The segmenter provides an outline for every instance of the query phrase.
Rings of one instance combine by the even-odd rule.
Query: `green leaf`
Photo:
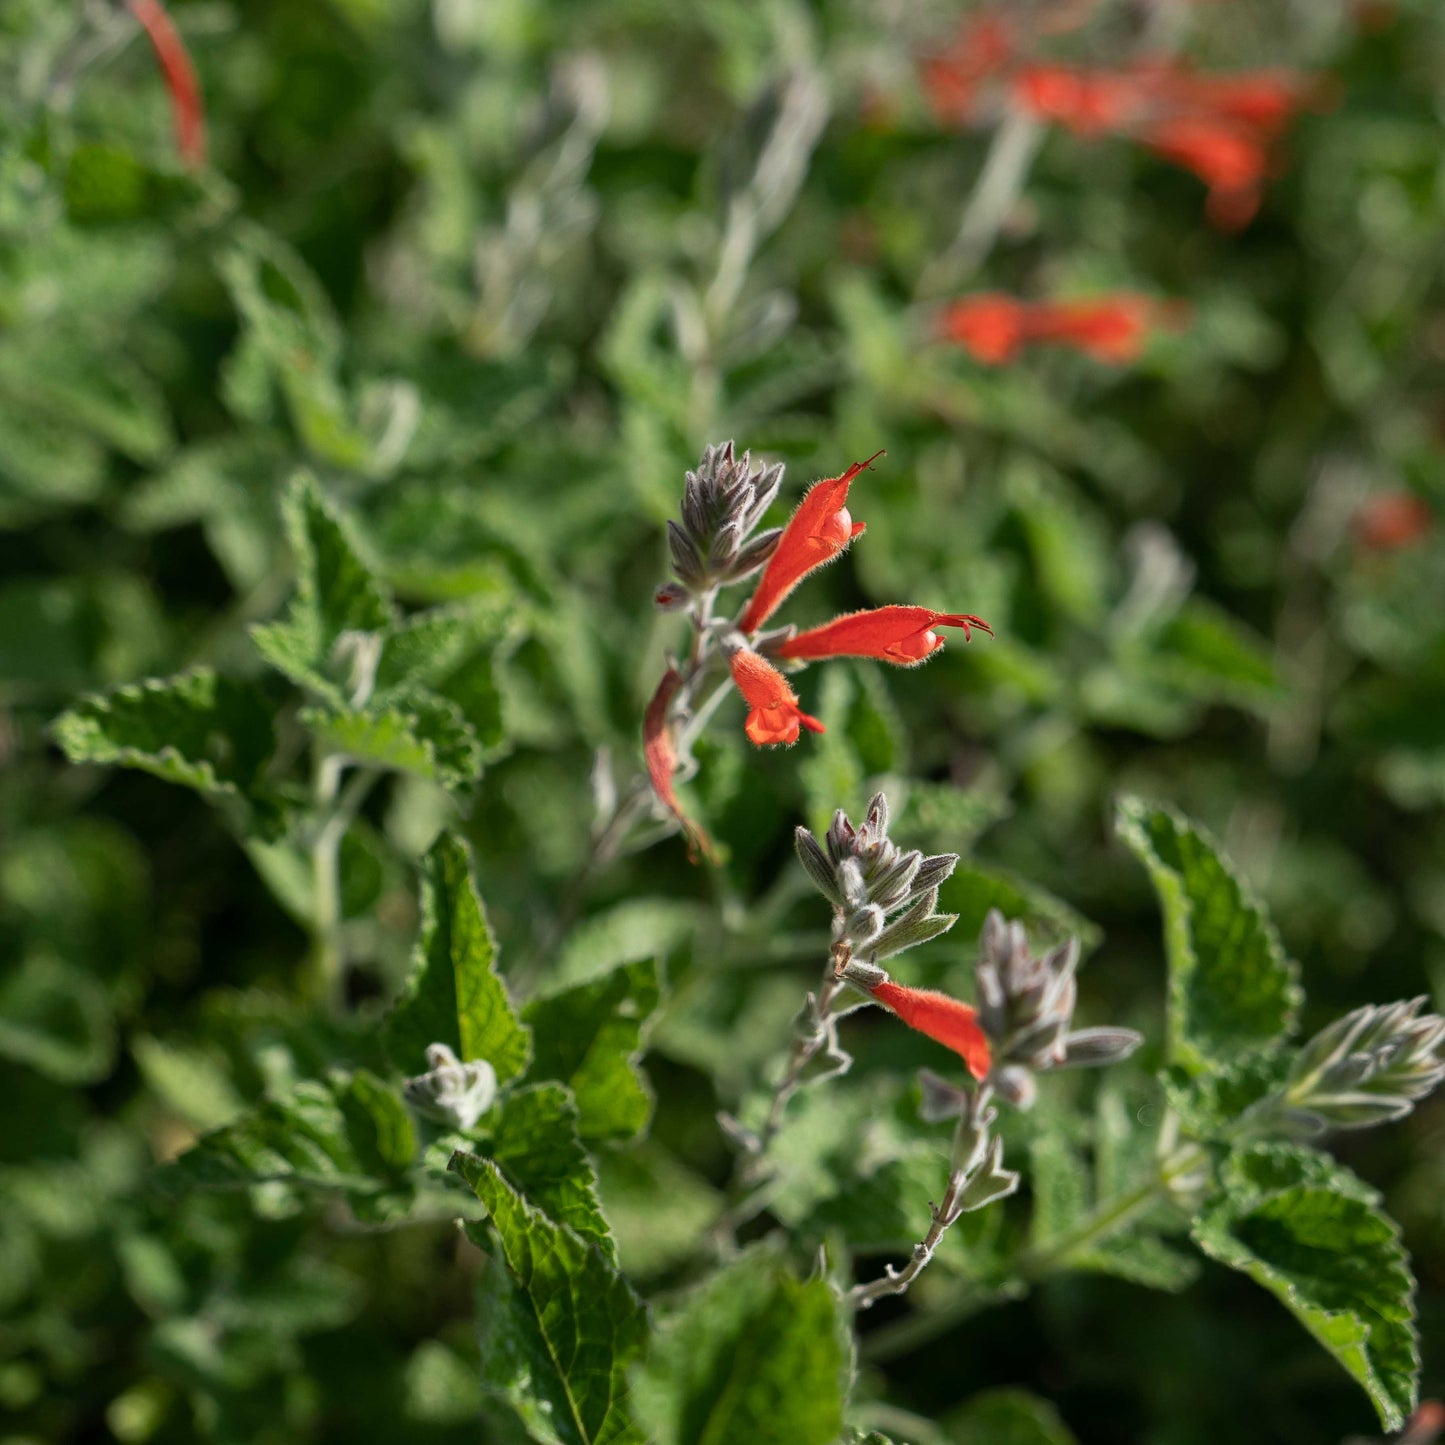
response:
[[[631,1138],[644,1128],[652,1115],[652,1090],[635,1066],[641,1051],[642,1027],[659,1003],[660,986],[656,964],[649,960],[619,967],[602,976],[529,1003],[522,1018],[532,1028],[535,1055],[529,1077],[533,1079],[553,1079],[569,1084],[577,1099],[582,1137],[589,1141]]]
[[[489,1250],[488,1235],[498,1245],[479,1285],[478,1309],[483,1389],[515,1411],[534,1439],[546,1445],[643,1445],[645,1437],[629,1417],[625,1371],[644,1349],[648,1328],[644,1308],[621,1275],[597,1247],[521,1199],[494,1162],[458,1152],[450,1162],[489,1211],[488,1226],[469,1226],[469,1233]]]
[[[385,632],[394,622],[394,604],[360,554],[348,529],[309,475],[301,472],[290,483],[282,503],[283,516],[297,574],[297,589],[285,621],[252,628],[252,639],[265,660],[294,681],[339,704],[349,693],[346,664],[334,655],[338,639],[346,632]]]
[[[261,689],[201,669],[166,679],[152,679],[105,695],[87,698],[52,724],[56,740],[71,762],[113,764],[135,768],[210,796],[244,799],[268,812],[273,803],[259,789],[261,774],[275,747],[271,705]]]
[[[1267,1148],[1242,1151],[1225,1175],[1235,1186],[1197,1221],[1192,1236],[1206,1255],[1253,1278],[1277,1297],[1368,1394],[1386,1430],[1398,1430],[1416,1403],[1419,1357],[1414,1308],[1414,1283],[1396,1225],[1379,1209],[1375,1194],[1346,1170],[1313,1151]]]
[[[116,1049],[116,1032],[112,1002],[104,985],[97,978],[56,958],[38,955],[16,966],[8,966],[0,980],[0,1057],[33,1068],[49,1077],[71,1085],[97,1082],[112,1071]]]
[[[635,1411],[655,1445],[834,1445],[842,1430],[844,1376],[848,1364],[840,1338],[837,1299],[826,1279],[801,1282],[793,1278],[776,1250],[757,1246],[702,1285],[657,1329],[653,1349],[633,1376]]]
[[[1074,1437],[1051,1404],[1023,1390],[1005,1388],[986,1391],[974,1396],[965,1407],[944,1422],[947,1438],[957,1445],[1074,1445]]]
[[[702,1176],[685,1166],[671,1151],[648,1139],[624,1149],[603,1150],[597,1161],[600,1196],[615,1239],[622,1266],[631,1279],[656,1275],[692,1256],[722,1207],[722,1197]]]
[[[463,1061],[486,1060],[503,1083],[524,1071],[531,1051],[528,1026],[518,1020],[505,986],[495,969],[496,949],[472,875],[470,850],[457,835],[443,834],[423,861],[421,881],[422,922],[405,991],[389,1012],[383,1026],[386,1049],[394,1065],[405,1074],[421,1072],[428,1045],[443,1042]]]
[[[1227,614],[1200,599],[1191,599],[1163,630],[1150,661],[1149,674],[1200,700],[1233,702],[1241,706],[1262,708],[1279,701],[1284,693],[1276,676],[1269,646]]]
[[[302,710],[301,720],[328,749],[361,764],[417,774],[453,790],[474,784],[482,774],[482,750],[479,740],[458,705],[419,688],[404,694],[396,694],[391,703],[352,710],[315,707]]]
[[[1169,976],[1169,1059],[1191,1073],[1214,1072],[1253,1052],[1278,1046],[1294,1027],[1301,996],[1296,966],[1286,955],[1262,906],[1254,900],[1211,839],[1201,830],[1171,810],[1129,796],[1120,800],[1117,825],[1120,835],[1148,869],[1164,915]]]
[[[1068,1233],[1095,1204],[1087,1170],[1080,1155],[1057,1128],[1048,1128],[1032,1142],[1028,1180],[1034,1201],[1031,1247],[1036,1254],[1047,1255],[1055,1239]],[[1186,1288],[1199,1274],[1197,1262],[1153,1233],[1147,1218],[1135,1222],[1128,1233],[1112,1235],[1086,1247],[1073,1250],[1059,1260],[1060,1267],[1119,1277],[1144,1287],[1176,1292]]]
[[[1022,921],[1039,948],[1077,936],[1085,954],[1096,947],[1101,937],[1100,928],[1050,892],[1005,872],[962,863],[940,888],[940,911],[958,915],[953,936],[961,940],[977,939],[988,911],[997,907],[1007,919]]]
[[[577,1108],[568,1088],[558,1083],[531,1085],[509,1093],[492,1112],[489,1144],[477,1151],[492,1159],[526,1200],[555,1223],[566,1225],[581,1238],[595,1244],[611,1263],[616,1263],[616,1253],[597,1193],[597,1175],[579,1137]]]
[[[233,1123],[208,1134],[156,1177],[166,1190],[247,1188],[263,1182],[283,1182],[311,1188],[335,1189],[363,1197],[395,1189],[416,1158],[417,1140],[410,1115],[397,1092],[363,1069],[353,1074],[335,1073],[324,1081],[302,1081],[283,1097],[261,1103]]]

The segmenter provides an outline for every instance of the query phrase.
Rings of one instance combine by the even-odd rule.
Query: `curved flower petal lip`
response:
[[[712,862],[716,861],[713,845],[704,830],[685,815],[675,794],[673,782],[677,759],[668,717],[670,705],[681,683],[677,669],[668,667],[644,714],[644,760],[654,794],[680,826],[687,844],[689,858],[696,863],[699,853]]]
[[[801,711],[797,697],[784,676],[759,654],[742,648],[731,657],[731,670],[735,682],[750,708],[745,724],[746,735],[756,746],[791,744],[797,740],[803,727],[818,734],[826,730],[819,720]]]
[[[916,606],[892,605],[845,615],[788,639],[776,651],[776,656],[791,660],[811,660],[843,656],[873,658],[899,666],[916,666],[943,646],[943,639],[936,634],[937,627],[960,627],[969,641],[973,626],[993,635],[990,625],[972,614],[946,614]]]
[[[172,20],[160,0],[127,0],[129,10],[137,22],[145,31],[155,53],[171,100],[177,149],[182,162],[189,170],[198,170],[206,164],[207,148],[204,106],[199,82],[193,62]]]
[[[974,1078],[981,1080],[987,1075],[991,1066],[991,1054],[988,1037],[977,1020],[977,1012],[973,1007],[940,992],[912,988],[885,980],[869,990],[873,997],[888,1008],[906,1024],[960,1055]]]
[[[785,528],[755,590],[736,626],[747,634],[760,627],[804,577],[841,553],[853,538],[864,530],[864,524],[853,522],[845,504],[851,482],[885,452],[879,451],[865,461],[851,466],[839,477],[821,480],[808,490]]]

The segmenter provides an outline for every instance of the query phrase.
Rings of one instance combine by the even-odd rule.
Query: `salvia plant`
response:
[[[591,0],[287,0],[5,0],[0,27],[0,1441],[552,1445],[1044,1445],[1445,1438],[1440,1360],[1445,802],[1440,422],[1445,11],[1351,1],[1039,0],[903,7],[842,0],[660,7]]]

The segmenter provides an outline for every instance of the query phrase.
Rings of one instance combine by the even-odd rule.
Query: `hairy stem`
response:
[[[871,1334],[863,1344],[863,1353],[868,1360],[885,1361],[900,1356],[940,1336],[981,1307],[1003,1297],[1016,1297],[1024,1288],[1061,1270],[1082,1248],[1103,1243],[1168,1194],[1176,1182],[1200,1168],[1209,1158],[1204,1146],[1190,1142],[1182,1145],[1161,1161],[1156,1171],[1138,1184],[1102,1200],[1072,1228],[1039,1247],[1026,1250],[1014,1259],[1010,1280],[1006,1285],[964,1291],[941,1308],[899,1320]]]
[[[927,1233],[914,1247],[907,1265],[900,1271],[890,1265],[883,1276],[869,1283],[855,1286],[846,1297],[856,1310],[867,1309],[880,1299],[906,1292],[914,1280],[931,1261],[945,1233],[961,1214],[964,1191],[979,1166],[973,1146],[979,1124],[991,1096],[990,1086],[981,1084],[968,1110],[960,1119],[955,1133],[952,1164],[942,1201],[936,1205],[930,1203],[932,1222]]]

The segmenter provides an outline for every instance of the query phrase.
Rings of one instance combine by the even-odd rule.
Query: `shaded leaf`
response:
[[[630,1138],[644,1128],[651,1116],[653,1099],[650,1087],[635,1065],[641,1053],[641,1029],[661,999],[657,965],[649,960],[618,967],[601,977],[530,1002],[522,1016],[533,1032],[534,1056],[530,1079],[553,1079],[569,1084],[577,1100],[582,1137],[587,1140]]]
[[[610,1261],[616,1263],[616,1253],[597,1193],[597,1174],[579,1138],[577,1110],[569,1091],[558,1083],[531,1085],[509,1093],[492,1111],[489,1144],[478,1151],[498,1164],[512,1185],[551,1221],[567,1226],[580,1237],[595,1244]]]
[[[1170,1059],[1192,1073],[1215,1070],[1252,1052],[1277,1046],[1294,1026],[1301,995],[1294,963],[1287,957],[1262,906],[1253,899],[1210,838],[1173,811],[1128,796],[1119,802],[1118,832],[1148,869],[1164,914],[1169,977]]]
[[[1374,1193],[1341,1167],[1312,1151],[1267,1149],[1245,1151],[1230,1171],[1237,1187],[1204,1213],[1192,1232],[1197,1245],[1211,1258],[1248,1275],[1273,1293],[1365,1390],[1387,1430],[1399,1429],[1416,1402],[1419,1357],[1414,1308],[1414,1283],[1396,1225],[1379,1208]]]
[[[421,1071],[429,1044],[444,1043],[463,1061],[482,1059],[491,1064],[500,1082],[516,1077],[526,1066],[531,1050],[528,1027],[518,1020],[505,986],[495,969],[496,949],[472,875],[470,851],[464,841],[452,834],[443,834],[423,861],[421,881],[422,923],[405,989],[384,1020],[383,1033],[387,1052],[397,1068],[408,1075]]]
[[[695,1290],[658,1328],[648,1359],[633,1375],[635,1410],[655,1445],[717,1445],[735,1441],[758,1445],[834,1445],[842,1428],[844,1372],[847,1366],[838,1330],[838,1301],[827,1280],[797,1281],[775,1250],[757,1246]]]
[[[483,1389],[515,1411],[534,1439],[550,1445],[641,1445],[645,1438],[629,1416],[625,1372],[644,1347],[648,1329],[645,1310],[625,1280],[596,1247],[522,1200],[493,1162],[458,1152],[450,1162],[489,1211],[487,1226],[469,1225],[469,1233],[485,1248],[498,1247],[479,1284],[478,1305]]]

